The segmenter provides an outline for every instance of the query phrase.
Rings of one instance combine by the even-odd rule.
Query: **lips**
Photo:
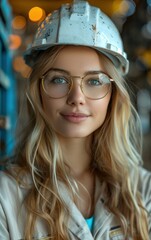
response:
[[[90,115],[89,114],[81,113],[64,113],[60,115],[66,120],[71,122],[76,123],[86,120]]]

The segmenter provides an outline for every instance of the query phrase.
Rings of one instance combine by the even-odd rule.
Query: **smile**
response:
[[[81,122],[87,119],[89,118],[87,117],[91,116],[83,113],[70,113],[68,114],[61,114],[62,117],[66,120],[70,122],[77,123]]]

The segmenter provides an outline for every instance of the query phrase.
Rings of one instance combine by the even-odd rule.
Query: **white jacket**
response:
[[[71,217],[68,226],[70,238],[72,240],[124,240],[118,219],[111,213],[107,211],[104,205],[103,195],[103,191],[98,200],[95,209],[94,218],[95,218],[93,230],[93,235],[90,231],[85,220],[75,205],[71,200],[67,191],[63,184],[60,188],[62,196],[69,207],[71,212]],[[27,191],[23,186],[19,186],[13,178],[2,172],[0,174],[0,240],[24,240],[23,235],[25,223],[26,216],[26,212],[25,208],[23,204],[23,200],[27,192]],[[151,238],[151,173],[144,169],[140,169],[140,189],[143,199],[146,208],[149,214],[149,226],[150,240]],[[36,225],[34,239],[38,240],[47,240],[49,235],[49,231],[44,224],[42,220],[38,219]],[[95,187],[100,187],[98,182]]]

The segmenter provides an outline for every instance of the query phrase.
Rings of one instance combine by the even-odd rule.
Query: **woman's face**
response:
[[[54,130],[60,137],[69,138],[82,138],[86,137],[90,135],[103,124],[106,116],[107,110],[111,95],[111,90],[103,99],[94,100],[90,99],[85,96],[81,90],[80,86],[81,78],[77,77],[73,79],[74,84],[69,94],[61,98],[57,99],[50,98],[44,91],[42,87],[41,88],[42,104],[45,112],[49,120],[51,125]],[[86,72],[93,71],[101,71],[105,72],[102,62],[101,57],[99,57],[95,50],[87,47],[75,46],[65,46],[59,53],[52,65],[50,65],[50,68],[55,68],[67,71],[72,76],[83,76]]]

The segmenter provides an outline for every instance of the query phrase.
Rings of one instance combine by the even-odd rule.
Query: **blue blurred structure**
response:
[[[11,8],[7,1],[8,0],[1,0],[0,3],[0,159],[2,159],[6,156],[10,156],[12,153],[15,144],[14,133],[13,133],[15,126],[17,114],[17,109],[16,88],[16,81],[13,74],[12,63],[12,53],[9,48],[9,36],[11,32],[11,25],[12,15]]]

